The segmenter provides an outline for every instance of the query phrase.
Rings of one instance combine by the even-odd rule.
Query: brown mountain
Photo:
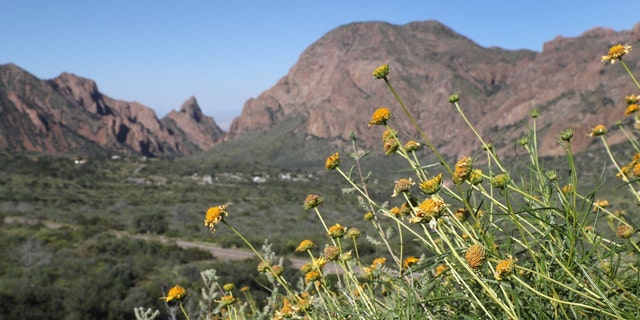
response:
[[[372,111],[381,106],[389,106],[401,127],[409,128],[409,121],[383,82],[372,78],[371,71],[385,62],[391,66],[390,80],[434,144],[443,152],[452,156],[467,155],[481,147],[448,100],[449,94],[460,93],[460,106],[485,139],[492,141],[499,150],[512,150],[513,142],[526,132],[531,110],[538,109],[541,114],[537,121],[541,149],[545,155],[557,155],[563,153],[556,141],[559,133],[566,128],[573,128],[576,133],[573,140],[575,151],[583,150],[592,140],[586,134],[597,124],[612,125],[623,117],[625,107],[624,96],[639,92],[619,65],[606,65],[599,61],[611,45],[619,43],[637,45],[640,39],[640,23],[628,31],[616,32],[598,27],[574,38],[558,37],[545,44],[542,52],[523,50],[512,51],[494,47],[485,48],[436,21],[408,23],[401,26],[378,22],[349,24],[331,31],[305,50],[287,75],[258,97],[247,101],[241,115],[232,122],[229,139],[254,132],[272,132],[286,122],[297,123],[291,131],[298,135],[313,138],[328,139],[338,143],[348,140],[349,133],[354,130],[367,146],[380,146],[380,128],[367,128]],[[624,59],[633,68],[638,64],[638,55],[634,52]],[[613,142],[621,140],[619,136],[611,136]]]
[[[116,154],[140,154],[148,156],[176,156],[192,154],[209,148],[225,134],[211,118],[203,115],[196,101],[193,97],[184,104],[179,112],[173,112],[160,121],[153,110],[139,103],[116,100],[101,93],[94,81],[65,72],[53,80],[40,80],[26,71],[12,64],[0,65],[0,148],[50,153]]]

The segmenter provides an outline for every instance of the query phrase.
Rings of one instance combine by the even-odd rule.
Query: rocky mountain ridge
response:
[[[187,100],[178,111],[173,111],[162,119],[158,119],[154,111],[150,108],[136,102],[129,102],[113,99],[101,93],[94,81],[65,72],[52,80],[40,80],[14,64],[0,65],[0,148],[57,154],[79,153],[84,155],[105,154],[143,155],[156,157],[187,155],[209,149],[226,134],[216,124],[212,117],[204,116],[194,97]]]
[[[397,25],[380,22],[354,23],[340,27],[328,33],[305,50],[287,75],[255,99],[247,101],[241,114],[231,125],[229,139],[247,132],[268,131],[288,119],[304,119],[294,132],[300,135],[334,141],[338,145],[347,140],[353,130],[367,146],[381,146],[380,135],[383,131],[366,127],[372,112],[380,106],[389,106],[395,116],[394,122],[401,128],[410,128],[410,123],[382,80],[374,80],[371,73],[379,64],[388,63],[391,67],[390,80],[434,144],[444,153],[453,156],[467,155],[480,149],[480,144],[448,101],[448,96],[453,93],[461,94],[460,106],[467,116],[486,140],[492,141],[499,150],[512,150],[514,141],[526,133],[531,110],[538,110],[542,114],[537,120],[542,155],[558,155],[564,152],[556,141],[559,133],[566,128],[575,129],[574,151],[583,150],[593,141],[587,135],[592,127],[599,124],[610,126],[622,119],[625,108],[624,96],[638,91],[620,66],[606,65],[599,60],[612,45],[619,43],[639,44],[640,38],[640,24],[636,24],[631,30],[618,32],[602,28],[595,28],[573,38],[558,37],[546,43],[542,52],[523,50],[512,51],[494,47],[484,48],[435,20]],[[638,64],[638,55],[634,53],[624,58],[632,68]],[[624,137],[612,135],[612,144]]]

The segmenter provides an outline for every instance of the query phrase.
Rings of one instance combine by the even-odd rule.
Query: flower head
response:
[[[419,258],[412,256],[408,256],[410,257],[405,258],[403,262],[403,269],[405,270],[414,265],[419,261]]]
[[[472,161],[470,157],[466,156],[464,157],[463,157],[459,160],[458,161],[455,166],[455,170],[453,176],[453,180],[455,184],[459,184],[468,179],[471,172],[472,166]]]
[[[566,129],[560,133],[560,139],[564,141],[570,141],[574,134],[574,130],[572,128],[568,128]]]
[[[346,234],[346,237],[349,238],[354,239],[358,238],[361,234],[361,231],[357,228],[349,228]]]
[[[592,137],[607,134],[608,130],[604,125],[598,125],[593,128],[591,133],[588,135]]]
[[[326,261],[335,261],[340,255],[341,251],[339,247],[335,246],[327,246],[324,251],[324,255],[323,255]]]
[[[626,116],[630,115],[634,113],[639,110],[638,104],[634,103],[633,104],[629,104],[626,109],[624,115]]]
[[[626,224],[621,224],[617,227],[616,231],[616,235],[621,238],[628,238],[633,234],[634,230],[634,228]]]
[[[631,94],[633,95],[630,95],[625,97],[625,101],[627,105],[636,104],[639,102],[640,102],[640,96]]]
[[[411,188],[414,183],[411,178],[403,178],[396,181],[395,182],[394,188],[393,192],[392,197],[395,197],[403,193],[410,193]]]
[[[622,57],[627,54],[632,50],[631,46],[627,44],[623,45],[622,44],[619,44],[612,46],[609,51],[608,55],[602,56],[601,61],[604,62],[609,62],[613,64],[618,60],[622,60]]]
[[[274,265],[270,267],[271,271],[272,274],[277,277],[278,276],[279,276],[283,273],[284,269],[285,268],[281,265]]]
[[[440,189],[442,184],[442,173],[439,174],[433,178],[420,183],[419,187],[420,187],[421,191],[429,195],[437,193]]]
[[[215,232],[215,226],[222,221],[224,216],[228,215],[226,209],[230,204],[225,204],[209,208],[206,213],[206,218],[205,216],[204,224],[210,228],[212,232]]]
[[[218,301],[221,306],[227,306],[232,304],[237,299],[231,295],[225,295]]]
[[[415,213],[415,217],[411,218],[410,221],[412,223],[423,223],[430,222],[440,217],[446,206],[445,202],[441,198],[437,196],[433,196],[425,200],[419,205]]]
[[[503,174],[499,174],[495,176],[490,179],[490,183],[493,187],[501,189],[505,189],[508,184],[510,179],[508,174],[504,173]]]
[[[310,240],[302,240],[299,245],[295,250],[295,251],[299,252],[303,252],[309,250],[314,247],[315,247],[315,244]]]
[[[371,266],[372,269],[378,269],[383,266],[386,262],[386,258],[382,257],[378,257],[380,258],[375,258],[372,263]]]
[[[390,68],[388,64],[384,64],[376,68],[372,74],[376,79],[384,79],[389,74],[390,70]]]
[[[340,160],[339,153],[337,152],[328,157],[326,160],[325,166],[327,170],[332,170],[338,167],[340,163]]]
[[[305,274],[305,282],[308,283],[318,280],[322,277],[321,272],[317,270],[313,270],[308,272]]]
[[[385,155],[389,156],[396,152],[396,151],[399,147],[399,145],[396,139],[389,139],[384,141],[383,148]]]
[[[436,267],[435,271],[435,275],[436,277],[440,275],[445,272],[448,268],[446,264],[440,264]]]
[[[469,175],[469,181],[472,185],[476,185],[481,183],[483,180],[482,170],[480,169],[472,169],[472,170]]]
[[[166,297],[161,297],[161,299],[163,299],[167,302],[169,302],[175,300],[179,301],[183,299],[187,294],[186,290],[182,287],[178,285],[176,285],[170,289]]]
[[[514,259],[511,255],[507,255],[507,259],[503,260],[500,260],[496,267],[496,269],[494,275],[495,279],[499,281],[503,280],[504,277],[509,275],[513,272],[515,268],[515,264],[518,260],[519,259]]]
[[[305,198],[304,203],[304,209],[307,210],[314,208],[315,208],[321,204],[322,204],[323,200],[320,196],[312,194],[310,194]]]
[[[327,235],[327,237],[336,239],[341,237],[346,233],[347,229],[347,228],[338,223],[334,225],[330,227],[329,227]]]
[[[413,140],[410,140],[405,143],[404,148],[407,152],[411,152],[419,149],[421,145],[417,142]]]
[[[483,265],[485,261],[485,250],[483,246],[479,244],[475,244],[470,246],[465,253],[465,259],[470,267],[473,269],[476,269]]]
[[[375,110],[369,122],[369,127],[375,125],[386,125],[387,121],[391,118],[391,113],[389,109],[384,107],[382,107]]]

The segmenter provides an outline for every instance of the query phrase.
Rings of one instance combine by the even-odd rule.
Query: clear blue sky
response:
[[[351,22],[368,21],[383,21],[398,24],[422,20],[437,20],[483,46],[497,46],[509,49],[525,48],[541,52],[543,43],[559,35],[571,37],[597,26],[620,30],[631,29],[637,21],[638,0],[600,1],[518,0],[502,1],[346,1],[305,1],[167,1],[117,0],[91,1],[5,0],[0,7],[0,29],[2,33],[0,49],[0,64],[12,62],[41,78],[47,79],[55,77],[64,71],[95,80],[101,92],[115,99],[140,102],[154,109],[159,117],[163,117],[172,109],[177,109],[190,96],[195,95],[205,114],[212,116],[220,123],[226,123],[239,114],[245,101],[269,88],[288,72],[305,48],[334,28]]]

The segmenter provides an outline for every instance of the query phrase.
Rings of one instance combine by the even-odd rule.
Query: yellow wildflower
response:
[[[265,272],[269,270],[271,263],[270,261],[265,261],[263,260],[259,262],[256,268],[257,271],[263,273],[261,272]]]
[[[394,138],[390,138],[390,139],[385,140],[383,144],[383,150],[386,156],[391,155],[396,152],[396,151],[399,147],[398,141]]]
[[[396,181],[395,182],[393,193],[390,197],[395,197],[403,193],[409,193],[411,189],[411,186],[415,184],[414,183],[411,178],[405,179],[407,178],[403,178]]]
[[[624,115],[627,116],[632,114],[636,112],[639,108],[637,104],[635,103],[631,104],[629,104],[626,109]]]
[[[324,255],[323,255],[327,262],[328,261],[335,261],[339,256],[341,252],[340,248],[336,246],[327,246],[324,251]]]
[[[433,178],[420,183],[419,187],[420,187],[421,191],[429,195],[434,194],[440,190],[442,183],[442,173],[439,174]]]
[[[475,244],[470,246],[465,253],[465,259],[470,267],[473,269],[476,269],[483,265],[485,261],[485,250],[483,246],[479,244]]]
[[[312,270],[313,270],[313,264],[311,262],[307,262],[301,266],[301,272],[306,274],[307,273]]]
[[[222,221],[224,216],[228,215],[226,209],[230,204],[225,204],[214,207],[209,208],[206,213],[206,218],[205,216],[204,224],[210,228],[212,232],[215,232],[215,226]]]
[[[372,74],[376,79],[386,79],[386,77],[390,71],[390,68],[388,64],[384,64],[376,68]]]
[[[233,283],[227,283],[223,285],[223,290],[229,292],[229,291],[233,291],[234,287],[235,289],[235,284]]]
[[[225,295],[218,301],[221,306],[227,306],[232,304],[237,299],[231,295]]]
[[[463,157],[456,163],[454,172],[453,177],[453,181],[455,184],[459,184],[463,182],[464,180],[468,180],[472,167],[472,161],[470,157],[466,156],[464,157]]]
[[[339,153],[337,152],[332,155],[329,156],[326,160],[325,166],[327,170],[332,170],[338,167],[340,163],[340,160]]]
[[[610,204],[609,204],[608,200],[604,199],[600,200],[598,200],[594,202],[594,205],[593,212],[595,212],[600,208],[605,208],[609,207]]]
[[[404,148],[407,152],[411,152],[419,149],[421,145],[417,142],[413,140],[410,140],[405,143]]]
[[[178,285],[176,285],[170,289],[166,297],[161,297],[161,299],[163,299],[167,302],[169,302],[175,300],[179,301],[183,299],[187,294],[186,290],[182,287]]]
[[[281,309],[275,312],[274,317],[274,319],[286,319],[290,318],[294,315],[294,311],[293,307],[289,301],[287,298],[283,299],[283,305]]]
[[[384,131],[382,135],[382,140],[383,142],[395,138],[397,134],[397,131],[392,129],[388,129]]]
[[[616,235],[621,238],[629,238],[634,232],[635,231],[634,228],[626,224],[622,224],[618,226],[616,230]]]
[[[482,171],[481,169],[472,169],[472,170],[469,175],[469,182],[474,185],[476,185],[480,184],[483,180]]]
[[[357,228],[349,228],[346,234],[346,237],[349,238],[354,239],[358,238],[361,234],[361,231]]]
[[[445,272],[448,268],[447,265],[444,264],[440,264],[436,267],[435,272],[435,276],[438,276]]]
[[[295,250],[295,251],[299,252],[303,252],[309,250],[314,247],[315,247],[315,244],[310,240],[302,240],[299,245]]]
[[[625,101],[627,105],[636,104],[639,102],[640,102],[640,96],[631,94],[633,95],[630,95],[625,97]]]
[[[591,133],[588,135],[591,137],[603,135],[607,133],[608,131],[608,129],[603,125],[598,125],[593,128]]]
[[[322,204],[323,200],[320,196],[312,194],[310,194],[305,198],[304,203],[304,209],[307,210],[314,208],[315,208],[321,204]]]
[[[339,238],[343,236],[346,232],[347,229],[338,223],[328,228],[329,229],[327,235],[327,237],[332,238]]]
[[[375,125],[386,125],[387,121],[391,118],[391,113],[389,109],[384,107],[382,107],[375,110],[369,122],[369,127]]]
[[[327,262],[325,258],[324,257],[320,257],[317,259],[313,260],[312,265],[312,270],[320,270],[325,266]]]
[[[321,275],[320,271],[316,270],[312,270],[312,271],[306,273],[305,276],[305,282],[307,283],[315,281],[320,279],[322,275]]]
[[[285,268],[281,265],[274,265],[270,267],[271,271],[272,274],[277,277],[278,276],[279,276],[283,273],[284,269]]]
[[[499,174],[495,176],[490,179],[490,183],[493,187],[501,189],[505,189],[508,184],[510,179],[508,174],[504,173],[503,174]]]
[[[364,219],[367,221],[369,221],[375,218],[375,217],[374,213],[369,211],[370,212],[365,213],[364,215]]]
[[[604,62],[609,62],[613,64],[618,60],[622,60],[622,57],[627,54],[633,49],[630,45],[626,44],[624,45],[618,44],[613,46],[612,46],[609,51],[608,55],[602,57],[601,61]]]
[[[425,200],[419,205],[415,213],[415,217],[410,220],[411,223],[425,223],[435,219],[439,218],[446,207],[446,205],[440,197],[436,196],[432,196],[432,197]]]
[[[375,258],[372,263],[371,266],[372,269],[377,269],[383,266],[386,262],[386,258],[382,257],[378,257],[380,258]]]
[[[403,262],[403,269],[405,270],[414,265],[419,261],[419,258],[412,256],[408,256],[410,257],[405,258]]]
[[[495,279],[499,281],[503,280],[503,278],[509,275],[513,272],[515,268],[515,263],[519,260],[517,259],[513,259],[512,255],[507,255],[507,259],[499,261],[496,267],[496,270],[494,274]]]

